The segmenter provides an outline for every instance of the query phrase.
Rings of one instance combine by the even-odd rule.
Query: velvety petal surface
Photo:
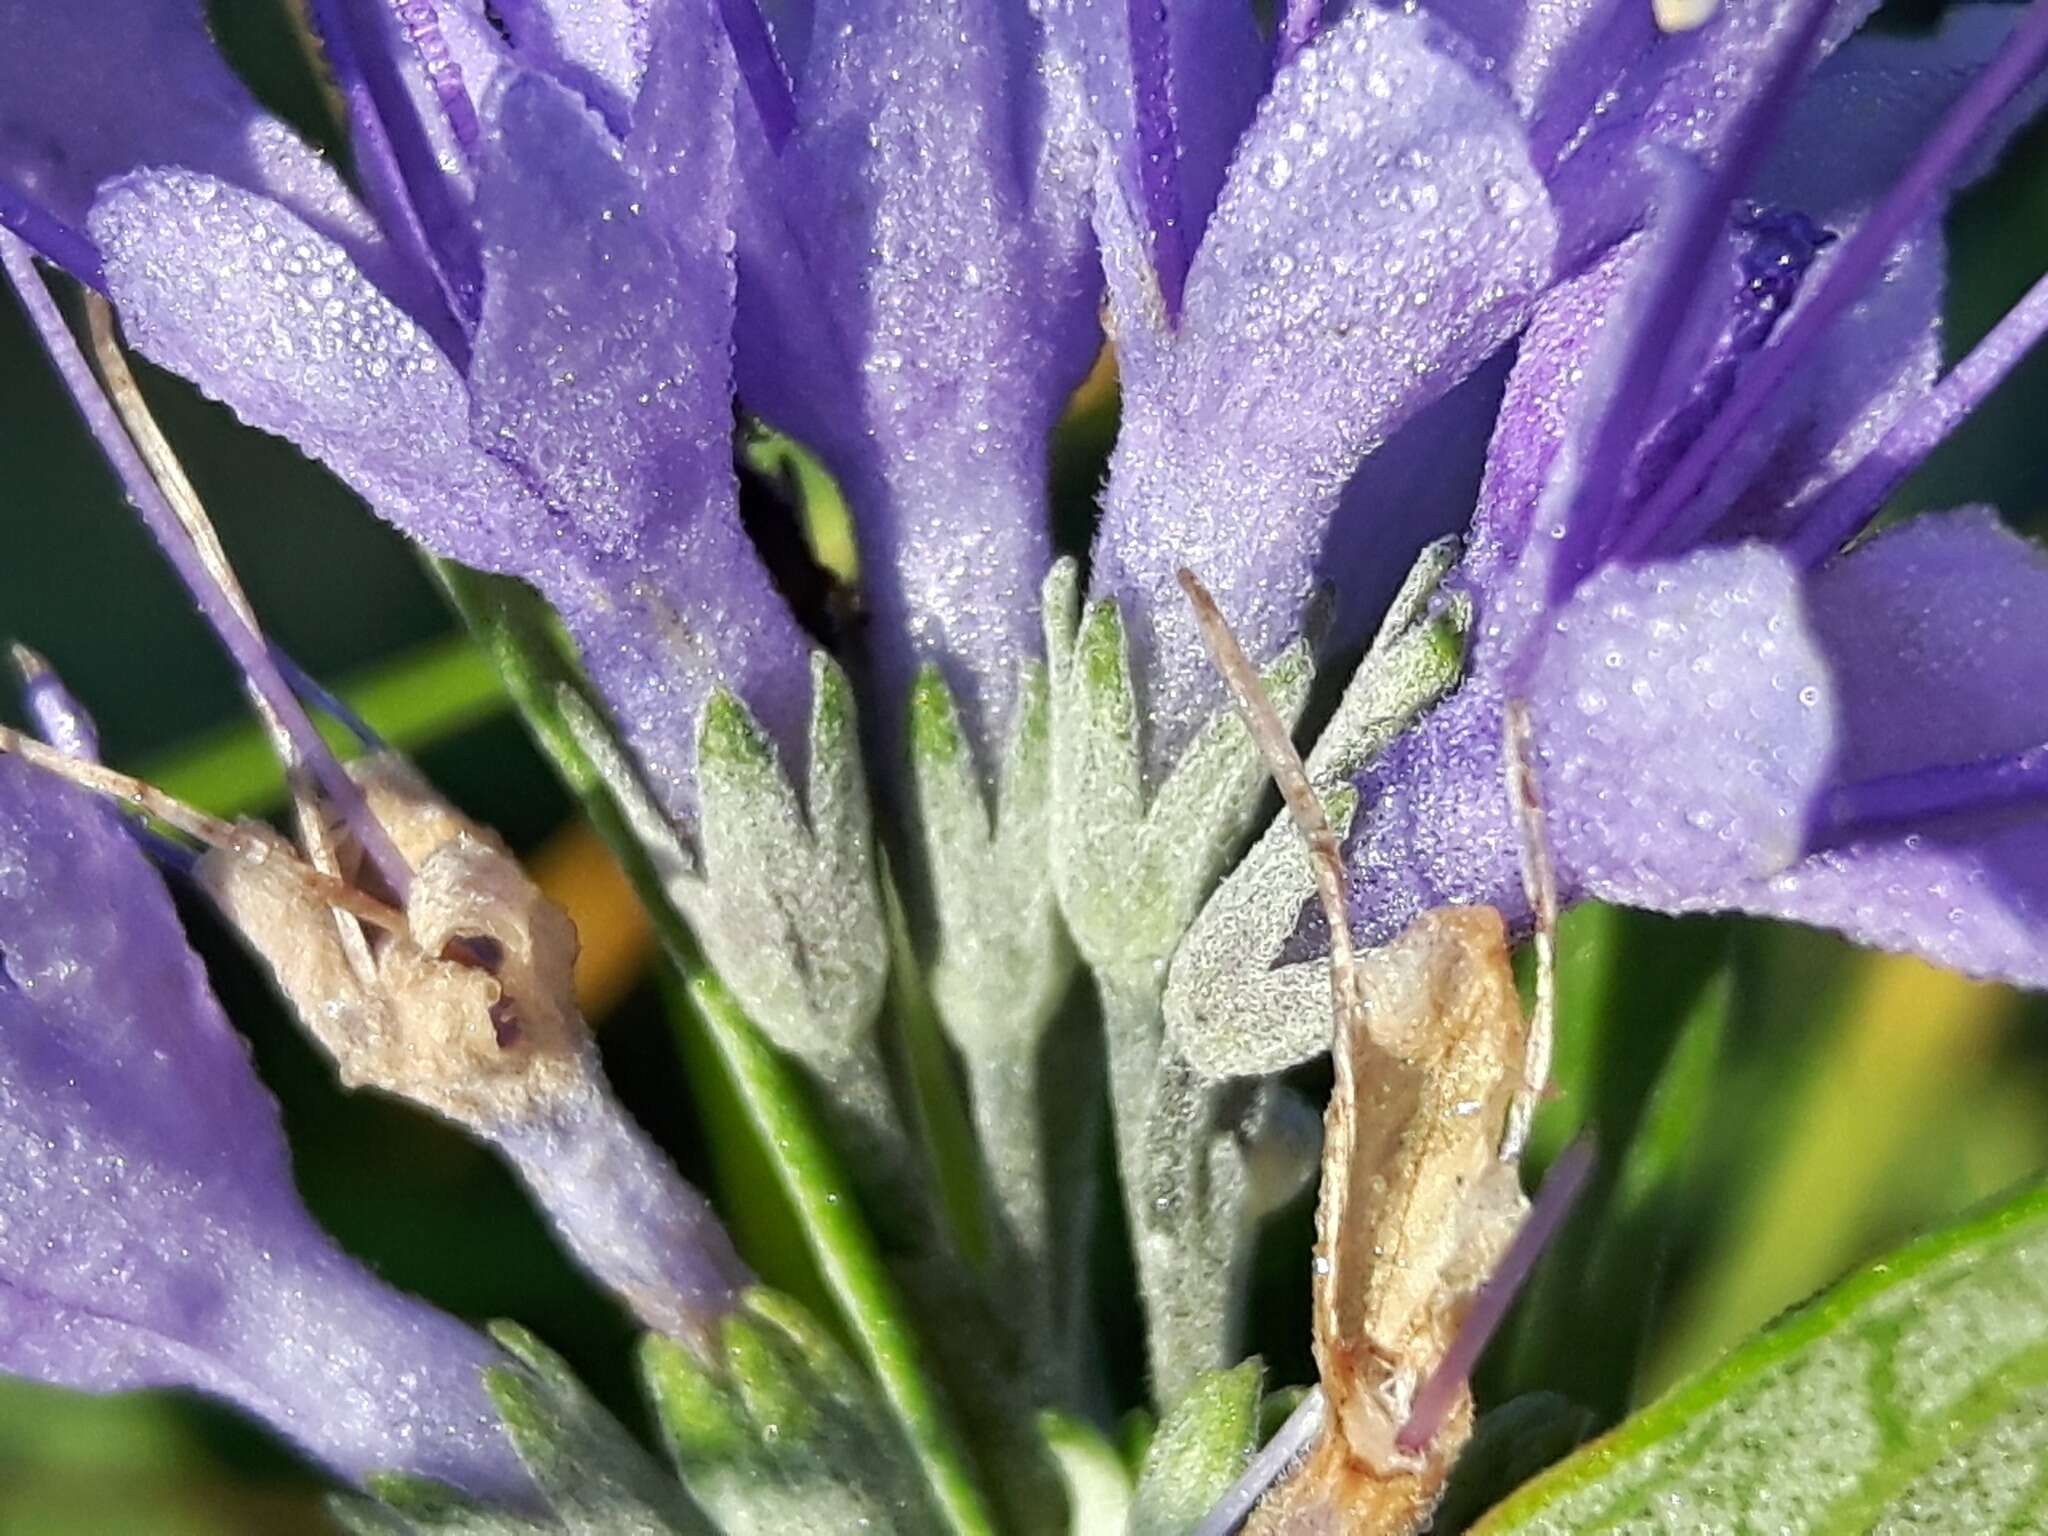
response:
[[[1746,545],[1641,567],[1609,567],[1592,576],[1552,616],[1526,686],[1548,828],[1558,859],[1584,889],[1609,899],[1664,909],[1683,907],[1694,893],[1785,869],[1803,852],[1810,808],[1824,780],[1835,735],[1828,665],[1801,620],[1799,574],[1790,561],[1761,545]]]
[[[1164,33],[1164,89],[1148,92],[1138,72],[1128,0],[1053,0],[1046,10],[1054,48],[1071,69],[1091,125],[1103,149],[1111,183],[1140,216],[1130,230],[1131,255],[1146,249],[1147,178],[1159,176],[1159,167],[1148,168],[1141,118],[1149,119],[1153,132],[1164,130],[1172,147],[1172,183],[1177,194],[1178,244],[1184,258],[1198,248],[1225,179],[1226,169],[1267,85],[1269,47],[1259,35],[1252,7],[1229,0],[1161,0],[1149,19],[1155,31],[1140,43],[1155,47]]]
[[[353,486],[379,515],[436,551],[477,567],[535,578],[555,593],[569,588],[579,565],[570,530],[551,527],[513,475],[470,443],[468,394],[455,368],[418,326],[367,279],[342,248],[318,235],[280,206],[213,178],[182,171],[139,172],[110,186],[95,206],[90,228],[106,253],[109,284],[130,341],[151,360],[187,378],[256,427],[286,438]]]
[[[274,198],[362,262],[375,268],[388,259],[380,235],[329,163],[257,103],[219,55],[208,31],[203,0],[0,0],[0,190],[10,188],[69,229],[81,232],[101,182],[143,166],[182,165]],[[52,260],[67,261],[64,250],[45,249]]]
[[[1833,563],[1812,577],[1808,598],[1810,621],[1833,665],[1842,720],[1842,742],[1835,776],[1842,780],[1906,773],[2034,747],[2048,740],[2048,555],[1980,510],[1917,518]],[[1945,967],[2028,985],[2048,985],[2048,813],[2022,802],[2003,813],[1892,826],[1815,854],[1769,882],[1716,894],[1722,904],[1836,929],[1861,943],[1920,955]]]
[[[1126,402],[1095,554],[1095,592],[1123,603],[1153,725],[1148,755],[1155,772],[1223,698],[1174,576],[1186,564],[1208,584],[1255,660],[1267,659],[1296,634],[1328,522],[1357,464],[1414,413],[1447,391],[1513,332],[1549,271],[1554,225],[1511,107],[1495,90],[1429,48],[1424,20],[1360,6],[1283,68],[1245,139],[1191,270],[1179,329],[1162,335],[1160,314],[1133,310],[1131,286],[1111,272]]]
[[[639,89],[661,6],[654,0],[495,0],[518,60],[528,68],[541,69],[594,98],[593,104],[621,108],[633,101]]]
[[[1096,285],[1084,266],[1083,159],[1046,116],[1058,110],[1039,66],[1042,43],[1028,17],[983,0],[950,0],[943,6],[834,0],[817,8],[816,36],[798,102],[798,132],[776,161],[758,160],[743,177],[749,199],[775,201],[746,215],[741,261],[740,386],[749,405],[819,446],[846,486],[854,514],[884,709],[894,714],[916,665],[936,660],[955,689],[971,732],[984,747],[1002,739],[1019,666],[1039,652],[1037,593],[1051,555],[1045,511],[1048,438],[1062,405],[1097,348]]]
[[[0,760],[0,1368],[51,1383],[104,1392],[150,1385],[187,1385],[234,1400],[351,1481],[383,1468],[436,1477],[489,1497],[525,1502],[532,1493],[484,1394],[480,1374],[497,1353],[470,1329],[379,1282],[320,1233],[297,1201],[276,1106],[255,1077],[244,1044],[221,1015],[157,877],[110,808],[10,757]]]
[[[799,765],[809,702],[808,648],[740,524],[731,455],[730,330],[733,280],[729,254],[708,228],[726,201],[730,172],[730,90],[708,54],[709,37],[673,36],[694,58],[666,58],[649,79],[674,80],[674,111],[642,110],[630,155],[574,96],[541,76],[524,75],[505,92],[479,197],[487,290],[470,379],[477,436],[544,504],[548,523],[571,538],[600,591],[557,598],[591,668],[672,809],[687,815],[696,712],[712,686],[722,681],[745,699]]]

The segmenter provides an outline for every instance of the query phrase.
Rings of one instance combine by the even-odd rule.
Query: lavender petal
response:
[[[1547,825],[1558,861],[1583,888],[1608,899],[1668,910],[1684,907],[1696,892],[1777,873],[1803,853],[1808,811],[1825,779],[1835,735],[1828,667],[1815,638],[1800,621],[1800,579],[1793,563],[1760,545],[1698,552],[1676,562],[1601,570],[1555,613],[1526,685]]]
[[[1125,351],[1125,412],[1095,554],[1095,593],[1121,601],[1148,696],[1150,769],[1157,774],[1222,699],[1175,578],[1184,565],[1207,582],[1254,661],[1266,661],[1297,634],[1323,536],[1348,478],[1365,455],[1487,357],[1518,325],[1549,270],[1554,223],[1516,121],[1498,94],[1428,47],[1425,21],[1359,6],[1282,71],[1243,144],[1190,274],[1182,323],[1169,344],[1145,340]],[[1138,317],[1119,312],[1120,348]]]
[[[111,809],[11,758],[0,762],[0,1229],[0,1369],[94,1392],[177,1384],[224,1396],[251,1411],[336,1473],[358,1482],[375,1470],[398,1470],[445,1480],[485,1499],[530,1503],[533,1494],[485,1396],[480,1373],[500,1357],[478,1334],[378,1281],[318,1230],[296,1198],[276,1107],[250,1069],[246,1047],[219,1012],[158,880]]]
[[[700,224],[716,220],[730,181],[730,74],[700,67],[693,82],[723,88],[718,95],[689,94],[690,114],[641,112],[630,169],[620,146],[575,97],[538,75],[521,76],[502,95],[480,195],[487,292],[470,381],[476,438],[543,502],[555,536],[572,544],[595,586],[564,591],[559,582],[541,582],[583,645],[586,661],[675,814],[689,816],[697,708],[718,681],[744,697],[800,773],[810,694],[806,643],[740,525],[732,464],[729,341],[733,281],[729,259],[714,235],[678,222],[680,205]],[[662,131],[688,131],[699,139],[662,144]],[[708,49],[678,29],[677,46]]]
[[[386,276],[393,259],[377,229],[330,164],[255,100],[215,50],[201,0],[86,0],[54,7],[37,0],[0,0],[0,172],[0,182],[62,226],[83,229],[98,185],[142,166],[183,165],[277,200],[372,271]]]
[[[1081,277],[1078,176],[1042,123],[1035,141],[1020,129],[1045,111],[1036,29],[985,0],[960,0],[939,20],[929,6],[844,0],[821,6],[794,137],[778,160],[748,168],[738,359],[742,393],[751,407],[818,446],[846,486],[854,515],[887,730],[922,663],[942,667],[976,745],[989,754],[1007,730],[1019,665],[1039,651],[1037,594],[1051,555],[1045,510],[1048,439],[1061,407],[1098,345],[1095,286]]]

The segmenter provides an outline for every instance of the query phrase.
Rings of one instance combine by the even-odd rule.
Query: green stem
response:
[[[438,562],[434,568],[459,612],[497,663],[523,719],[631,880],[671,962],[684,978],[707,1039],[728,1072],[766,1159],[801,1223],[814,1260],[853,1340],[919,1463],[935,1503],[955,1536],[995,1536],[996,1528],[939,1399],[924,1371],[916,1336],[872,1238],[861,1221],[853,1191],[816,1126],[795,1071],[769,1045],[706,966],[690,932],[665,896],[659,876],[561,715],[561,690],[588,691],[563,652],[545,605],[519,584]]]
[[[1162,983],[1149,973],[1100,973],[1119,1167],[1146,1324],[1153,1395],[1164,1410],[1173,1406],[1202,1373],[1234,1364],[1239,1308],[1251,1233],[1247,1212],[1247,1180],[1242,1150],[1228,1126],[1219,1124],[1217,1094],[1176,1063],[1162,1058]]]

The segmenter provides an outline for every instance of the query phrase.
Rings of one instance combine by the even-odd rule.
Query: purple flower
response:
[[[1527,916],[1502,762],[1504,705],[1521,699],[1533,720],[1539,788],[1566,893],[1674,911],[1739,910],[1796,919],[1983,976],[2048,985],[2044,743],[2048,745],[2048,558],[1980,509],[1924,517],[1858,541],[1892,488],[1998,380],[2048,321],[2048,292],[2038,287],[1953,371],[1936,379],[1944,193],[1989,162],[2007,100],[2048,54],[2048,10],[1958,13],[1930,43],[1859,38],[1834,53],[1791,100],[1812,42],[1788,34],[1762,90],[1697,143],[1673,94],[1645,129],[1659,192],[1649,228],[1612,243],[1539,305],[1511,374],[1464,563],[1451,580],[1477,610],[1468,678],[1457,694],[1360,774],[1361,811],[1349,844],[1360,936],[1381,942],[1429,905],[1482,901]]]
[[[1242,91],[1222,87],[1176,97],[1154,77],[1185,28],[1179,13],[1106,5],[1075,5],[1070,25],[1082,60],[1133,58],[1125,87],[1092,90],[1112,156],[1099,188],[1097,213],[1124,390],[1124,415],[1094,554],[1093,593],[1121,603],[1147,715],[1146,770],[1156,781],[1223,699],[1174,578],[1183,565],[1203,575],[1255,661],[1263,664],[1301,634],[1333,521],[1348,484],[1368,456],[1473,371],[1517,329],[1550,273],[1557,227],[1522,124],[1501,92],[1453,59],[1427,18],[1358,5],[1280,67],[1254,114]]]
[[[210,992],[158,879],[112,810],[14,758],[0,759],[0,1369],[92,1392],[181,1385],[232,1400],[353,1483],[382,1470],[433,1477],[491,1501],[527,1504],[535,1497],[484,1391],[482,1371],[504,1359],[469,1328],[379,1281],[317,1227],[296,1197],[278,1113]]]
[[[714,685],[736,692],[799,771],[812,695],[806,644],[739,524],[731,452],[732,63],[708,9],[529,4],[508,7],[506,39],[471,5],[393,7],[327,0],[314,8],[348,110],[370,207],[357,203],[311,151],[258,109],[210,50],[197,0],[101,0],[63,12],[8,3],[9,77],[0,93],[0,218],[78,276],[105,284],[139,349],[325,463],[383,516],[440,554],[532,581],[559,609],[672,816],[694,817],[696,721]],[[143,88],[84,112],[69,81],[117,79],[98,47],[147,38]],[[161,134],[165,97],[191,105]]]
[[[803,10],[809,45],[786,17],[775,40],[799,67],[788,74],[750,0],[726,5],[751,105],[740,117],[738,385],[749,407],[819,450],[844,486],[858,539],[881,726],[895,736],[913,672],[937,664],[987,771],[1012,728],[1020,669],[1041,656],[1037,593],[1052,558],[1046,503],[1050,432],[1098,345],[1099,276],[1086,216],[1092,158],[1038,21],[1024,9],[975,0],[941,5],[851,0]]]

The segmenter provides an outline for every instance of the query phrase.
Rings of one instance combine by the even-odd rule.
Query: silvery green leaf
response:
[[[1169,956],[1240,839],[1267,778],[1256,746],[1232,707],[1225,705],[1208,721],[1153,793],[1144,785],[1140,715],[1121,613],[1111,600],[1091,602],[1069,630],[1073,573],[1065,562],[1048,578],[1045,607],[1053,702],[1052,857],[1062,907],[1080,950],[1096,968],[1132,971],[1158,965]],[[1260,677],[1282,719],[1294,719],[1305,702],[1313,671],[1306,642],[1298,642],[1269,664]]]
[[[676,893],[713,962],[763,1029],[785,1049],[812,1064],[864,1051],[882,995],[889,963],[886,931],[874,873],[869,818],[850,689],[837,664],[814,652],[808,792],[800,802],[768,739],[737,696],[720,689],[708,699],[699,729],[698,765],[702,887]]]
[[[1075,960],[1055,901],[1049,865],[1050,724],[1046,668],[1036,661],[1025,665],[991,803],[948,685],[935,665],[921,670],[910,701],[910,753],[937,945],[927,976],[936,1012],[964,1067],[974,1127],[995,1200],[993,1284],[1042,1371],[1056,1371],[1062,1295],[1053,1270],[1056,1171],[1050,1159],[1060,1136],[1041,1090],[1049,1069],[1046,1032],[1072,980]]]
[[[907,1449],[870,1384],[800,1306],[780,1295],[758,1291],[722,1325],[718,1359],[704,1362],[669,1339],[651,1335],[641,1342],[641,1367],[663,1434],[686,1487],[727,1536],[832,1536],[858,1531],[914,1536],[941,1530]]]
[[[1203,1374],[1162,1422],[1147,1452],[1128,1519],[1128,1536],[1187,1536],[1238,1478],[1257,1446],[1263,1369],[1256,1358],[1231,1369]]]
[[[1490,1536],[1579,1536],[1586,1532],[1734,1532],[1764,1529],[1787,1536],[1842,1532],[2030,1532],[2048,1521],[2048,1248],[2048,1187],[2040,1185],[1897,1251],[1767,1329],[1714,1366],[1518,1491],[1473,1528]]]
[[[487,1371],[487,1386],[511,1439],[563,1530],[582,1536],[715,1536],[716,1529],[636,1442],[594,1401],[561,1360],[523,1329],[502,1322],[491,1329],[496,1340],[521,1363]]]
[[[1073,960],[1057,910],[1047,862],[1051,747],[1047,671],[1042,662],[1022,668],[1014,713],[990,804],[950,690],[936,666],[926,666],[915,681],[910,706],[911,759],[939,942],[928,977],[933,997],[948,1032],[965,1053],[1011,1049],[1015,1038],[1040,1033],[1072,977]]]
[[[1167,1036],[1173,1048],[1209,1079],[1265,1075],[1284,1070],[1327,1050],[1332,1027],[1327,967],[1321,960],[1276,964],[1314,890],[1311,868],[1291,818],[1282,812],[1206,902],[1174,956],[1163,1001]],[[1349,778],[1452,687],[1458,678],[1469,607],[1459,601],[1398,631],[1384,631],[1349,684],[1338,709],[1307,759],[1310,775],[1338,837],[1346,834],[1359,807]],[[1426,555],[1409,584],[1435,572]],[[1421,613],[1423,598],[1410,596],[1407,606]]]
[[[607,723],[576,688],[558,688],[556,705],[581,754],[595,769],[661,880],[665,897],[684,915],[708,958],[762,1032],[813,1075],[834,1130],[886,1206],[921,1203],[921,1177],[889,1085],[876,1024],[889,966],[887,931],[873,864],[871,832],[850,689],[836,662],[814,652],[808,795],[799,799],[766,735],[739,699],[724,689],[710,695],[699,722],[699,825],[694,846],[671,826]]]

